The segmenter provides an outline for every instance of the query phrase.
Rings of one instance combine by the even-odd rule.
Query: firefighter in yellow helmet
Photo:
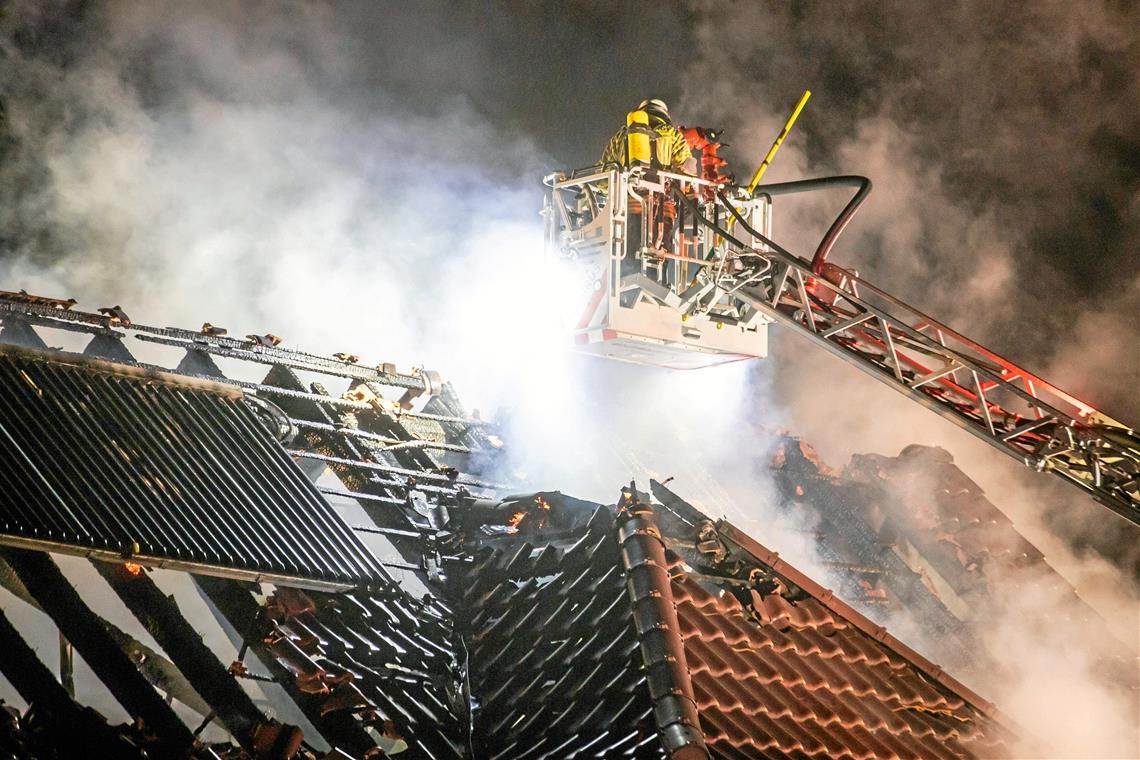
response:
[[[637,110],[628,114],[626,127],[618,131],[607,144],[602,157],[602,164],[617,164],[624,168],[631,167],[630,150],[643,153],[641,159],[648,159],[648,168],[692,175],[696,173],[696,162],[684,134],[672,123],[666,103],[660,99],[650,98],[641,102]],[[628,210],[630,221],[627,242],[626,268],[635,266],[634,256],[639,248],[670,250],[676,214],[676,205],[668,190],[671,181],[666,181],[666,193],[651,199],[651,218],[642,220],[643,204],[634,199],[630,200]],[[640,234],[644,226],[645,236]]]
[[[669,115],[666,103],[660,99],[653,98],[641,101],[637,110],[643,112],[648,116],[653,168],[695,175],[696,163],[689,146],[683,134],[673,123]],[[616,163],[624,167],[629,167],[628,152],[628,127],[619,130],[611,139],[603,152],[602,163]]]

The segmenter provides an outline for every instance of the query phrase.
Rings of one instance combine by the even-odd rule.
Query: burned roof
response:
[[[440,600],[437,585],[449,511],[460,500],[494,496],[480,474],[501,446],[486,422],[467,416],[449,386],[429,371],[398,372],[390,363],[367,366],[349,354],[327,357],[287,348],[268,335],[230,338],[214,324],[193,331],[134,323],[120,307],[97,314],[73,310],[71,302],[0,292],[0,341],[30,349],[7,352],[22,363],[1,390],[31,405],[44,403],[28,383],[57,392],[65,409],[43,424],[76,427],[96,443],[75,453],[52,436],[20,440],[38,456],[50,477],[67,479],[69,497],[115,486],[140,499],[171,499],[167,482],[174,470],[217,498],[207,516],[236,522],[230,534],[211,536],[281,564],[306,551],[328,566],[332,540],[354,541],[373,574],[330,579],[315,572],[295,577],[229,561],[217,567],[149,555],[132,534],[126,558],[120,542],[107,539],[107,550],[39,539],[9,540],[22,546],[101,557],[99,573],[160,644],[167,655],[197,694],[185,694],[152,659],[136,662],[136,645],[75,594],[46,553],[8,548],[0,584],[51,614],[62,630],[83,631],[75,647],[119,699],[136,726],[121,733],[141,749],[167,757],[169,747],[182,747],[201,757],[316,758],[368,757],[403,747],[406,757],[437,757],[448,747],[463,747],[462,721],[447,714],[465,715],[467,703],[452,686],[460,682],[451,612]],[[4,659],[0,667],[34,711],[14,718],[11,749],[74,722],[69,699],[58,698],[59,682],[32,659]],[[224,662],[203,647],[191,621],[147,578],[147,563],[195,571],[181,577],[204,597],[232,636],[238,659]],[[224,726],[238,746],[192,742],[154,689],[198,712],[203,727],[213,720]],[[254,690],[267,683],[266,698],[292,715],[306,714],[313,727],[287,726],[240,697],[239,682]],[[241,498],[276,487],[274,505],[291,493],[320,502],[323,515],[301,512],[311,501],[283,505],[269,516],[246,508]],[[150,365],[134,356],[150,343],[184,350],[176,368]],[[90,339],[82,355],[45,352],[60,330]],[[119,756],[115,731],[103,738],[86,730],[85,745],[105,756]],[[129,516],[165,520],[160,527],[193,529],[196,514],[138,514]],[[219,446],[205,471],[186,454]],[[96,520],[101,503],[76,505],[77,519]],[[60,467],[72,455],[81,456],[85,479]],[[26,424],[40,423],[34,408],[8,408]],[[118,456],[106,477],[93,468],[98,456]],[[218,358],[241,370],[235,378],[223,377]],[[127,431],[124,418],[133,411],[141,425]],[[71,666],[61,660],[61,677],[70,684]],[[318,592],[356,586],[350,595]],[[349,527],[337,513],[357,514]],[[262,366],[262,381],[247,379]],[[52,585],[35,582],[46,573]]]
[[[139,372],[126,365],[56,352],[0,347],[0,458],[3,462],[5,487],[0,495],[0,542],[190,570],[329,587],[391,583],[385,571],[284,452],[238,388],[155,372]]]
[[[225,574],[185,576],[224,624],[238,653],[228,664],[204,647],[189,618],[134,563],[99,562],[100,575],[149,631],[204,704],[203,721],[218,720],[234,739],[228,746],[193,740],[150,684],[175,697],[158,678],[141,682],[124,644],[44,554],[74,546],[30,539],[2,553],[11,570],[0,581],[47,612],[125,707],[133,724],[104,731],[42,666],[14,628],[0,626],[0,637],[22,656],[0,660],[0,667],[33,709],[0,727],[0,747],[7,749],[77,724],[104,756],[131,757],[140,749],[161,756],[173,746],[202,758],[445,758],[966,757],[1007,755],[1011,736],[994,707],[729,524],[712,521],[656,482],[651,496],[629,488],[615,507],[584,502],[553,491],[508,496],[490,477],[501,443],[488,423],[468,416],[450,387],[429,371],[401,373],[389,364],[366,366],[355,356],[324,357],[287,348],[271,335],[229,338],[213,324],[198,331],[141,326],[118,308],[99,314],[74,311],[70,302],[0,293],[1,339],[43,350],[40,327],[93,335],[85,353],[99,362],[50,354],[6,352],[2,392],[22,404],[19,452],[34,454],[38,480],[64,492],[85,521],[101,515],[97,495],[112,484],[159,501],[173,492],[171,455],[216,445],[210,462],[247,467],[232,473],[230,493],[273,483],[336,502],[352,519],[386,582],[348,590],[314,589],[313,578]],[[283,564],[301,548],[276,546],[301,511],[264,519],[239,499],[233,512],[219,499],[213,518],[240,517],[251,546]],[[240,693],[239,685],[270,684],[307,727],[289,726]],[[126,347],[128,338],[185,350],[174,370],[146,365]],[[269,367],[261,382],[223,378],[216,357]],[[51,460],[51,454],[85,457],[90,482],[80,482]],[[179,460],[191,485],[221,490],[225,479]],[[120,431],[114,413],[83,414],[96,405],[142,421],[138,430]],[[91,452],[58,442],[80,430],[103,448]],[[59,435],[31,438],[28,424],[49,415]],[[168,512],[161,527],[193,526],[193,517]],[[123,551],[123,537],[111,532],[99,551]],[[148,557],[136,535],[128,535],[132,557]],[[49,400],[59,412],[29,414]]]
[[[1138,680],[1135,653],[1113,636],[1104,620],[1079,597],[1074,587],[1047,562],[1042,552],[1019,532],[1013,523],[955,463],[944,449],[910,444],[894,457],[875,454],[856,454],[841,472],[829,467],[806,442],[788,438],[779,442],[771,465],[784,502],[816,518],[819,550],[827,556],[844,594],[873,617],[886,613],[900,616],[925,634],[935,656],[954,670],[974,674],[1001,667],[1001,663],[987,651],[986,634],[994,614],[1006,605],[1001,592],[1010,588],[1046,590],[1052,602],[1039,624],[1079,632],[1082,640],[1095,643],[1096,667],[1107,683],[1136,699]]]
[[[456,603],[471,643],[471,682],[482,703],[475,719],[475,737],[500,757],[594,757],[848,757],[1009,757],[1012,736],[993,706],[729,524],[715,523],[656,483],[669,504],[648,504],[630,490],[616,512],[600,507],[579,540],[566,548],[541,544],[540,533],[521,545],[489,550],[454,576]]]

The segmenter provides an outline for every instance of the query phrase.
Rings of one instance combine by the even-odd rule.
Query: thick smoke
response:
[[[86,303],[126,300],[125,307],[177,323],[212,322],[243,331],[273,331],[294,344],[361,351],[380,346],[409,362],[449,304],[437,289],[445,268],[475,257],[517,265],[517,224],[534,216],[524,189],[537,173],[537,152],[522,136],[498,133],[461,97],[418,112],[388,102],[383,93],[334,87],[339,71],[352,64],[354,41],[338,39],[334,12],[300,5],[294,15],[235,5],[167,13],[148,4],[119,5],[104,18],[84,20],[97,38],[60,66],[50,39],[33,40],[34,56],[9,48],[6,77],[8,126],[17,141],[5,171],[34,176],[33,183],[4,183],[13,198],[3,209],[20,235],[11,238],[6,280],[38,290],[74,293]]]
[[[608,502],[631,475],[709,472],[761,448],[762,438],[741,432],[742,401],[762,398],[763,374],[736,369],[683,378],[565,357],[557,322],[561,280],[542,269],[540,177],[551,168],[590,163],[627,106],[605,115],[579,112],[586,103],[606,110],[621,94],[576,95],[564,86],[557,97],[518,102],[533,73],[558,80],[566,66],[622,65],[629,40],[680,33],[663,10],[633,21],[602,6],[571,12],[551,26],[522,8],[517,17],[443,6],[421,15],[394,8],[390,15],[362,6],[296,6],[290,14],[268,5],[116,3],[101,12],[60,8],[43,15],[29,7],[9,18],[4,90],[10,143],[4,212],[9,216],[5,282],[36,292],[74,295],[85,304],[120,303],[139,318],[193,326],[207,320],[239,334],[270,331],[306,349],[355,352],[369,362],[425,363],[455,382],[463,398],[487,415],[508,408],[518,476]],[[580,40],[557,60],[523,32]],[[726,475],[761,504],[750,464]],[[645,92],[651,80],[627,66],[624,91]],[[623,44],[596,43],[598,30],[617,26]],[[543,146],[568,144],[576,149],[557,159]],[[709,497],[709,510],[724,513],[731,501]],[[459,42],[452,28],[473,28],[481,33]],[[535,135],[533,108],[551,121]],[[520,49],[499,49],[497,41],[518,38]],[[577,115],[554,122],[566,107]]]
[[[909,4],[856,8],[831,4],[753,5],[722,16],[719,4],[704,4],[684,105],[724,128],[740,165],[749,166],[763,153],[801,88],[812,88],[814,97],[767,179],[773,181],[836,173],[866,174],[877,188],[834,255],[835,260],[1121,419],[1136,425],[1140,412],[1135,392],[1140,374],[1140,271],[1137,202],[1140,197],[1140,93],[1134,79],[1140,60],[1136,7],[1116,4],[1006,6],[986,2],[936,6]],[[785,334],[773,336],[774,393],[783,421],[835,463],[867,449],[892,454],[912,442],[942,445],[1099,612],[1134,652],[1140,627],[1138,531],[1072,490],[1027,472],[969,436],[834,359]],[[970,684],[1003,706],[1052,752],[1064,756],[1136,756],[1135,701],[1121,698],[1095,668],[1099,641],[1053,631],[1048,623],[1060,603],[1046,589],[1017,587],[993,614],[987,644],[1009,667]],[[780,203],[775,236],[806,257],[844,198],[835,197]],[[924,648],[920,632],[909,643]]]
[[[990,450],[838,361],[774,331],[773,362],[679,375],[568,359],[556,350],[548,306],[561,298],[538,262],[542,173],[591,163],[627,109],[647,94],[667,97],[680,122],[725,127],[738,174],[750,172],[803,87],[816,94],[767,178],[772,181],[839,172],[868,174],[877,188],[836,253],[836,260],[1130,423],[1140,419],[1136,397],[1140,301],[1138,198],[1137,11],[1127,6],[1049,4],[849,7],[832,4],[577,4],[554,11],[525,4],[116,2],[95,5],[28,1],[0,13],[0,287],[77,298],[87,307],[120,303],[140,320],[192,326],[208,320],[239,334],[273,331],[294,346],[441,369],[468,402],[508,422],[517,476],[603,501],[629,476],[677,476],[677,491],[739,521],[756,520],[756,537],[812,570],[806,535],[774,526],[767,484],[750,463],[768,444],[763,424],[787,425],[838,463],[857,450],[896,451],[913,441],[943,445],[1120,632],[1136,619],[1135,589],[1101,553],[1140,571],[1136,531],[1086,499],[994,459]],[[1035,721],[1031,695],[1065,704],[1064,684],[1096,690],[1096,679],[1070,658],[1068,681],[1042,677],[1042,645],[1025,641],[1024,623],[1011,615],[994,622],[1012,659],[1026,652],[1023,677],[1005,691],[977,686],[1046,738],[1063,720]],[[843,199],[829,197],[780,204],[776,238],[805,255]],[[1094,716],[1104,734],[1123,733],[1105,709]]]
[[[833,7],[829,4],[755,5],[724,16],[713,3],[697,29],[697,61],[688,69],[687,110],[725,126],[740,166],[754,165],[802,88],[812,88],[815,96],[769,176],[772,181],[840,171],[870,175],[878,187],[837,253],[837,261],[902,294],[917,294],[924,309],[1043,372],[1074,360],[1067,377],[1076,391],[1117,417],[1136,420],[1140,405],[1131,389],[1138,373],[1137,326],[1126,317],[1139,311],[1137,257],[1140,112],[1135,73],[1140,63],[1139,12],[1126,4],[1041,4],[1015,10],[977,1],[931,8],[906,3],[872,9]],[[783,234],[812,218],[793,213],[780,228]],[[1107,377],[1086,369],[1107,365],[1103,355],[1118,357]],[[810,235],[805,229],[800,248],[809,253]]]

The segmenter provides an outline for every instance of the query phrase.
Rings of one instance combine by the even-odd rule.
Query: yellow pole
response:
[[[810,89],[805,91],[757,171],[747,189],[750,196],[754,191],[768,167],[802,111],[811,95]]]

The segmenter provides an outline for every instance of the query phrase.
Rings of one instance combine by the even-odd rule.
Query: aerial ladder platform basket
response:
[[[699,216],[727,221],[730,212],[717,195],[723,184],[672,172],[604,166],[570,174],[553,174],[544,179],[549,189],[544,210],[547,253],[572,265],[573,307],[567,316],[575,347],[582,352],[622,361],[681,369],[689,369],[766,356],[768,316],[734,294],[714,287],[726,267],[740,265],[727,257],[726,243],[714,228],[700,222]],[[755,229],[771,233],[771,202],[766,196],[748,197],[738,192],[737,208]],[[746,246],[764,251],[764,244],[755,237],[746,236]]]

